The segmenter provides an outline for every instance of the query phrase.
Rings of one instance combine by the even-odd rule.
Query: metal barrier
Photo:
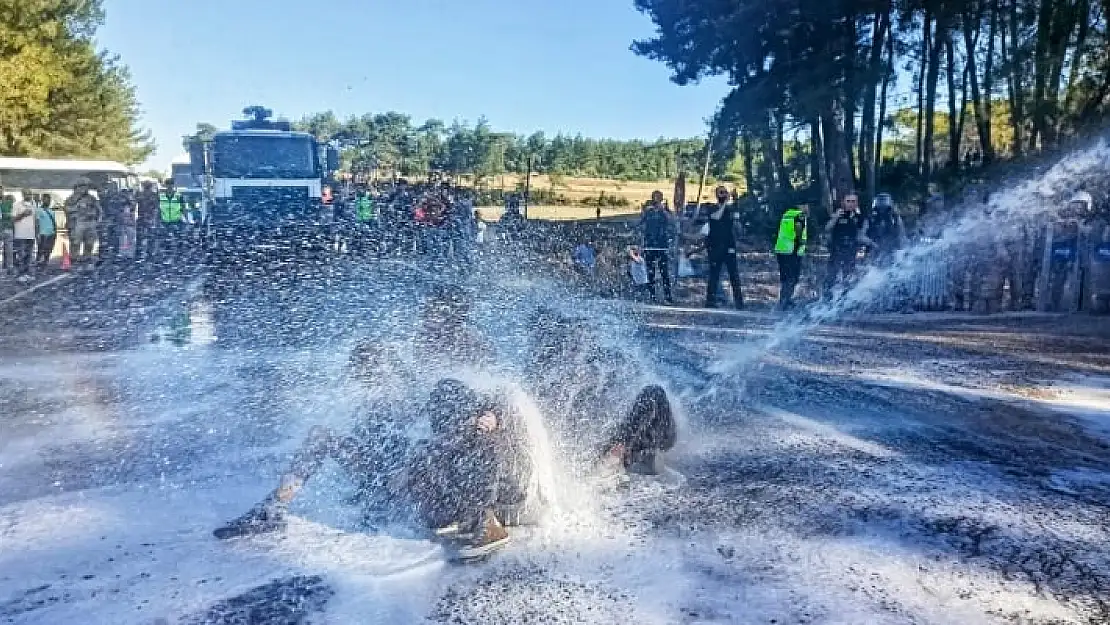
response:
[[[870,306],[871,310],[886,311],[911,309],[927,311],[937,311],[947,309],[952,299],[952,269],[946,262],[937,262],[915,267],[911,277],[904,281],[893,281],[893,285],[881,289]],[[922,238],[916,242],[920,245],[932,244],[936,239]]]

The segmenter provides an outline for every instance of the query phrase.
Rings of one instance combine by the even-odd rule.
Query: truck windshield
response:
[[[312,178],[316,176],[316,157],[312,142],[308,137],[274,136],[239,136],[230,135],[215,137],[212,154],[214,176],[222,178],[245,178],[249,179],[276,178],[292,179],[301,178]]]

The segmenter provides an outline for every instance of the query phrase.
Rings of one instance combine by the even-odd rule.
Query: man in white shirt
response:
[[[22,200],[14,207],[12,217],[13,221],[14,241],[13,249],[14,257],[14,266],[21,282],[28,282],[32,280],[30,273],[36,235],[35,205],[31,198],[31,192],[25,188],[22,192]]]

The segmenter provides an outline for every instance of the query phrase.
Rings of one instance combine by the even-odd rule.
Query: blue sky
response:
[[[152,130],[160,148],[148,165],[162,168],[181,151],[180,138],[202,120],[224,128],[247,104],[262,104],[293,120],[307,113],[332,109],[340,116],[394,110],[412,115],[417,123],[431,117],[472,121],[485,114],[496,130],[580,133],[594,137],[644,138],[696,136],[704,132],[705,122],[728,87],[720,79],[682,88],[669,82],[666,66],[631,54],[629,43],[652,34],[652,23],[633,8],[632,0],[196,0],[153,3],[149,0],[104,0],[108,20],[98,35],[100,45],[118,54],[131,69],[144,113],[143,124]]]

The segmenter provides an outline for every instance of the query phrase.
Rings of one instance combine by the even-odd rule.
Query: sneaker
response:
[[[490,510],[485,515],[481,528],[477,536],[473,538],[469,545],[461,548],[457,551],[457,555],[460,560],[470,560],[480,558],[499,550],[507,545],[511,539],[509,534]]]
[[[279,507],[260,505],[252,509],[242,516],[215,530],[212,534],[218,539],[223,540],[284,531],[287,524],[284,513]]]

